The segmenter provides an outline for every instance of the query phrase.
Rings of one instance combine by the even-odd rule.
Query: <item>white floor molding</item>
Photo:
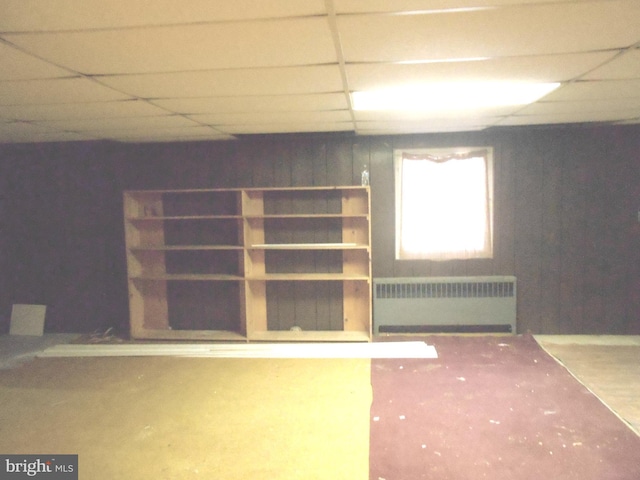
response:
[[[434,347],[422,342],[412,341],[410,342],[349,343],[312,343],[260,344],[141,344],[93,345],[73,344],[59,345],[49,348],[38,354],[38,357],[68,357],[153,356],[196,357],[238,358],[437,358],[437,353]]]

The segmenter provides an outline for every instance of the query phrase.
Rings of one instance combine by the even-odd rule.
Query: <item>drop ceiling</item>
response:
[[[0,5],[0,143],[99,140],[148,142],[234,139],[239,135],[301,132],[351,132],[367,135],[480,130],[500,126],[601,122],[610,123],[640,123],[640,0],[233,0],[1,0]],[[562,82],[559,88],[532,105],[434,113],[353,111],[351,92],[416,83],[464,81]]]

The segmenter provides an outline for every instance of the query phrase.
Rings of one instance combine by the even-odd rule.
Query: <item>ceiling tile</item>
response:
[[[402,122],[392,121],[386,122],[382,121],[362,122],[357,122],[357,133],[374,135],[387,134],[422,133],[465,131],[481,130],[493,124],[498,119],[470,119],[468,120],[460,119],[444,121],[440,120],[413,122]]]
[[[0,105],[27,105],[89,102],[108,101],[130,99],[128,95],[123,94],[84,78],[67,78],[61,79],[18,81],[8,81],[0,82]]]
[[[626,111],[623,116],[619,111],[603,112],[593,112],[583,113],[579,112],[563,113],[553,113],[541,115],[518,115],[507,117],[499,122],[499,126],[528,125],[578,123],[605,122],[610,122],[619,120],[634,119],[640,116],[640,109]]]
[[[208,126],[178,127],[163,127],[157,126],[156,127],[129,129],[122,129],[105,131],[100,134],[101,137],[107,139],[130,139],[153,138],[161,139],[162,138],[175,138],[182,137],[186,138],[201,137],[217,137],[224,134],[224,132],[220,132]]]
[[[592,79],[596,80],[611,79],[640,79],[640,49],[636,49],[625,52],[610,62],[603,66],[594,70],[581,78],[583,79]]]
[[[640,79],[634,79],[630,80],[590,81],[578,81],[561,87],[544,97],[544,101],[570,101],[575,100],[579,101],[615,99],[626,98],[634,98],[640,96]]]
[[[326,18],[312,18],[196,25],[62,33],[4,35],[7,39],[27,51],[83,74],[116,74],[185,71],[231,68],[263,67],[337,63],[336,52]]]
[[[42,121],[38,123],[55,129],[84,132],[93,132],[115,130],[123,130],[132,131],[138,129],[143,129],[147,131],[151,129],[162,128],[185,128],[199,126],[199,124],[182,116],[174,115],[169,116],[139,117],[106,118],[74,120],[58,120]]]
[[[262,69],[249,69],[140,75],[100,77],[100,81],[119,90],[141,98],[163,98],[252,95],[260,96],[317,93],[333,93],[342,91],[342,80],[338,65],[293,67]]]
[[[410,61],[564,53],[572,53],[626,47],[636,43],[640,37],[640,2],[633,0],[618,0],[603,2],[581,2],[546,5],[525,5],[517,7],[418,15],[358,15],[338,16],[337,21],[346,62]]]
[[[202,22],[207,22],[315,15],[325,13],[324,0],[274,0],[266,1],[244,0],[152,0],[81,0],[2,0],[2,15],[0,15],[0,31],[42,31],[92,29]]]
[[[617,124],[640,124],[640,111],[637,117],[632,119],[615,122]]]
[[[458,9],[471,8],[493,8],[499,6],[517,5],[523,3],[523,0],[333,0],[335,7],[336,13],[368,13],[377,12],[381,13],[414,12],[426,11],[429,12]],[[528,4],[558,3],[563,0],[525,0]]]
[[[212,133],[193,134],[185,130],[182,134],[175,132],[169,132],[144,135],[137,135],[133,134],[128,136],[118,136],[109,139],[124,142],[148,143],[169,142],[180,142],[187,141],[191,142],[196,141],[220,141],[235,140],[234,136],[226,134]]]
[[[572,79],[610,59],[614,54],[609,52],[579,54],[511,57],[457,62],[442,62],[419,64],[361,64],[347,65],[346,70],[349,86],[351,91],[378,89],[386,86],[429,82],[466,81],[516,81],[547,82],[566,81]]]
[[[0,81],[9,80],[46,79],[57,77],[67,77],[71,75],[70,71],[61,68],[22,52],[11,46],[0,41],[0,64],[2,67],[0,70]]]
[[[496,117],[509,115],[518,111],[521,107],[508,106],[510,107],[499,107],[470,110],[465,110],[442,112],[431,112],[381,111],[355,111],[354,114],[357,122],[366,121],[364,122],[380,121],[389,122],[396,121],[401,123],[408,122],[431,122],[435,121],[450,122],[466,122],[471,121],[476,122],[478,118]]]
[[[244,113],[217,113],[189,116],[200,123],[224,127],[232,125],[260,124],[295,123],[316,123],[339,122],[348,122],[352,120],[348,110],[336,110],[338,111],[286,112],[266,112]]]
[[[5,134],[0,128],[0,143],[32,143],[55,142],[87,141],[96,140],[96,138],[72,132],[40,132],[29,130],[30,131],[25,130],[20,132],[15,132],[11,134]]]
[[[618,114],[624,116],[626,111],[631,110],[640,110],[640,95],[635,98],[625,98],[602,100],[593,100],[552,102],[542,101],[525,107],[518,111],[518,115],[539,115],[576,113],[577,114],[597,112],[619,112]]]
[[[35,120],[87,119],[96,118],[141,116],[149,116],[166,114],[167,112],[160,108],[140,100],[127,100],[123,101],[45,105],[34,105],[0,106],[0,118],[7,118],[30,121]]]
[[[306,124],[300,123],[294,123],[290,124],[286,123],[252,125],[254,124],[226,126],[220,129],[231,134],[250,134],[291,133],[314,132],[340,132],[353,130],[353,123],[349,122],[330,122],[328,123],[310,123]]]
[[[16,122],[6,123],[0,122],[0,143],[46,142],[90,140],[92,137],[84,135],[55,130],[42,125],[36,125],[24,122]]]
[[[501,121],[503,125],[579,122],[640,123],[640,0],[232,0],[108,0],[2,0],[0,10],[0,142],[102,139],[134,142],[229,139],[234,134],[343,131],[374,134],[460,131],[484,129]],[[412,115],[384,112],[350,112],[349,92],[409,83],[472,81],[562,81],[562,87],[530,106],[479,111]],[[342,71],[337,52],[347,60]],[[339,29],[332,33],[330,21]]]
[[[51,132],[56,130],[44,125],[32,124],[28,122],[14,122],[0,121],[0,134],[6,135],[7,134],[17,134],[23,132]]]
[[[174,112],[186,114],[221,113],[268,112],[303,111],[338,110],[348,108],[347,96],[343,93],[328,93],[326,94],[286,95],[264,96],[250,96],[186,98],[164,99],[153,100],[152,103]]]

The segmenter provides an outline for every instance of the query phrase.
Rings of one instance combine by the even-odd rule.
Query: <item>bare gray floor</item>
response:
[[[606,405],[634,430],[640,436],[640,336],[582,335],[543,335],[534,337],[543,348],[570,371],[573,376],[590,390]]]

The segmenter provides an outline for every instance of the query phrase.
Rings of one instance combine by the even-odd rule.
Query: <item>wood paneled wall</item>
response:
[[[47,331],[90,331],[112,327],[127,332],[128,314],[121,195],[125,189],[358,184],[362,165],[370,165],[372,194],[373,274],[381,276],[515,275],[518,279],[518,331],[551,334],[640,334],[640,126],[576,126],[572,127],[508,128],[485,132],[379,137],[360,137],[341,134],[264,136],[236,142],[132,145],[91,142],[77,144],[0,146],[0,331],[7,331],[12,303],[42,303],[48,306]],[[495,150],[495,200],[494,259],[439,262],[394,260],[394,194],[392,154],[394,148],[406,148],[491,145]]]

